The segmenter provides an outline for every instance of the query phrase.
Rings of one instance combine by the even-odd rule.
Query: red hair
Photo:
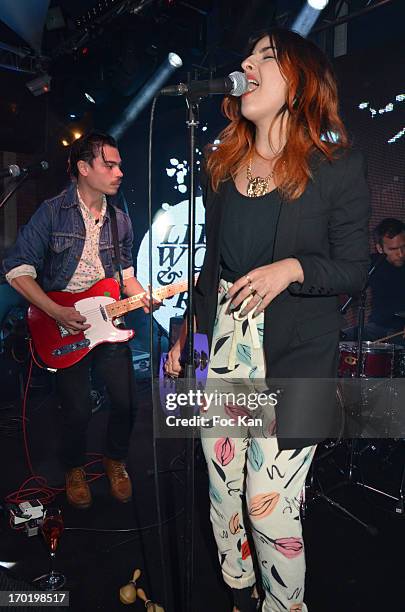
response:
[[[277,54],[277,61],[280,71],[287,83],[287,100],[274,119],[282,115],[287,119],[287,136],[286,143],[274,166],[274,178],[278,189],[286,199],[292,200],[298,198],[304,191],[311,176],[310,159],[313,152],[318,151],[329,160],[333,159],[336,152],[348,147],[348,138],[338,111],[338,97],[336,80],[328,60],[321,50],[314,44],[294,32],[280,29],[275,29],[260,34],[250,41],[250,51],[254,48],[257,41],[268,34]],[[255,125],[241,115],[241,105],[239,97],[226,96],[222,103],[222,112],[231,121],[219,135],[220,143],[214,147],[209,144],[206,150],[206,165],[213,190],[217,191],[221,182],[235,177],[240,168],[247,164],[254,152],[255,142]]]

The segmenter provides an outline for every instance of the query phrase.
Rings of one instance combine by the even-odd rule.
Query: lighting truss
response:
[[[155,0],[105,0],[104,5],[91,9],[76,19],[77,32],[58,46],[52,52],[52,58],[54,59],[62,55],[72,53],[76,51],[85,44],[88,40],[97,36],[102,32],[104,27],[111,23],[115,19],[125,13],[138,14],[142,12],[146,7],[157,1]]]
[[[34,55],[30,49],[21,47],[15,47],[7,44],[0,41],[0,68],[2,68],[18,72],[22,72],[30,74],[36,74],[47,60],[47,58]]]

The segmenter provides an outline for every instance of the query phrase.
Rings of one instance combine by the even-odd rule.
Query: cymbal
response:
[[[397,316],[401,318],[405,318],[405,311],[403,311],[395,313],[395,316]]]

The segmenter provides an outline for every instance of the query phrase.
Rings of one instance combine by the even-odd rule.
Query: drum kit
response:
[[[358,341],[341,341],[339,347],[338,388],[337,399],[344,416],[341,437],[337,440],[327,441],[319,447],[306,487],[306,500],[323,499],[365,527],[373,535],[376,531],[327,495],[320,485],[319,474],[325,471],[325,462],[333,462],[338,468],[340,483],[328,489],[328,494],[334,489],[347,485],[356,485],[369,492],[371,496],[381,496],[389,503],[382,506],[399,515],[405,515],[405,346],[384,342],[396,336],[405,335],[402,331],[373,341],[361,341],[361,348]],[[405,313],[398,313],[404,319]]]
[[[368,341],[363,341],[362,353],[363,357],[360,366],[360,371],[361,377],[372,378],[388,378],[405,377],[405,347],[398,345],[385,343],[379,340],[374,342]],[[339,350],[340,356],[338,374],[340,378],[352,377],[356,377],[357,359],[357,342],[352,341],[346,342],[344,341],[340,343]]]

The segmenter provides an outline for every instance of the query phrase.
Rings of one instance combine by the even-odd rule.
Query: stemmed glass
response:
[[[43,590],[55,590],[59,589],[65,584],[66,580],[65,576],[61,573],[54,570],[54,563],[57,546],[64,528],[63,517],[60,509],[55,507],[50,507],[45,510],[42,527],[42,533],[49,550],[50,556],[50,569],[48,573],[37,578],[33,581]]]

